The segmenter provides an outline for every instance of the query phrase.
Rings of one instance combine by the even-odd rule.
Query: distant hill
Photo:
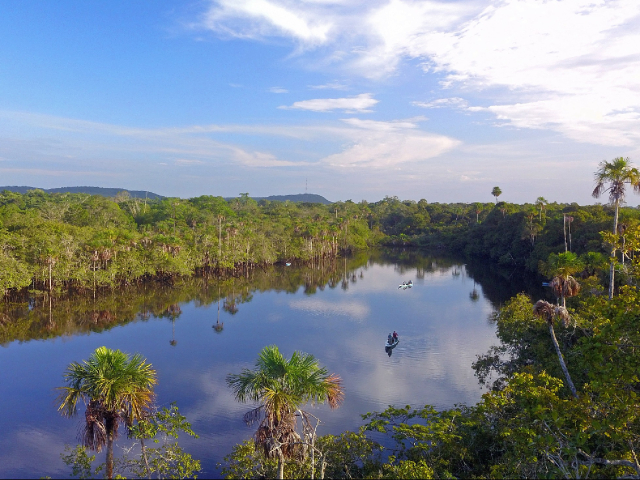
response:
[[[85,186],[77,187],[64,187],[48,189],[40,189],[47,193],[83,193],[108,197],[114,197],[120,192],[128,192],[131,197],[154,199],[161,199],[166,197],[147,191],[137,191],[120,188],[109,188]],[[251,197],[257,201],[263,200],[274,201],[283,201],[328,204],[334,203],[320,195],[314,194],[296,194],[294,195],[275,195],[267,197]],[[26,193],[30,190],[34,190],[38,187],[24,186],[5,186],[0,188],[0,191],[6,190],[22,194]],[[236,197],[228,197],[224,200],[229,200]]]
[[[120,192],[127,191],[131,197],[154,199],[161,199],[165,197],[154,193],[146,191],[136,191],[119,188],[110,188],[83,186],[76,187],[64,187],[48,189],[40,189],[47,193],[84,193],[94,195],[99,195],[107,197],[114,197]],[[37,189],[36,187],[24,186],[6,186],[0,187],[0,191],[5,190],[23,194],[29,192],[27,191]]]
[[[297,202],[312,203],[329,204],[333,203],[320,195],[314,194],[297,194],[293,195],[275,195],[267,197],[251,197],[258,201],[263,199],[270,201],[283,201]]]

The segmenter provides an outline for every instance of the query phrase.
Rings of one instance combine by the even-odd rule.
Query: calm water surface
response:
[[[297,349],[314,355],[330,371],[341,375],[346,393],[344,404],[336,411],[324,406],[309,408],[324,421],[319,434],[336,433],[362,425],[360,414],[384,409],[389,405],[433,405],[444,409],[458,403],[474,404],[483,393],[470,366],[477,356],[497,342],[490,315],[499,303],[527,287],[507,272],[496,274],[485,265],[471,265],[412,252],[378,252],[319,268],[278,267],[252,274],[250,278],[204,283],[128,296],[124,294],[98,298],[98,306],[56,304],[49,313],[47,304],[7,308],[0,319],[0,395],[3,407],[0,411],[0,477],[68,476],[69,471],[59,458],[65,444],[75,444],[77,431],[83,416],[66,420],[56,412],[55,387],[62,385],[62,375],[68,364],[88,357],[99,346],[143,354],[158,371],[157,401],[160,406],[175,401],[201,438],[180,442],[191,455],[202,460],[204,477],[220,475],[216,463],[231,451],[231,446],[251,437],[253,429],[244,425],[241,416],[253,406],[236,403],[225,383],[225,375],[252,367],[260,349],[274,343],[287,356]],[[389,358],[383,347],[388,333],[396,329],[402,339]],[[414,288],[402,290],[397,285],[412,279]],[[222,327],[218,333],[213,327],[219,319]],[[118,444],[128,444],[124,435]]]

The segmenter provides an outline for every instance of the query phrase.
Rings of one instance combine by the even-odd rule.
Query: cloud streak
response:
[[[307,110],[317,112],[327,112],[337,110],[341,110],[347,112],[371,112],[370,108],[377,104],[378,100],[374,99],[370,93],[364,93],[353,97],[339,98],[314,99],[295,102],[290,106],[283,106],[278,108],[285,109],[296,109]]]

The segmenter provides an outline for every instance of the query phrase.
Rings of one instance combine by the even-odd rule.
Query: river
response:
[[[324,367],[342,377],[346,401],[335,411],[325,406],[309,407],[322,421],[319,434],[336,433],[362,425],[360,414],[383,410],[389,405],[433,405],[440,408],[477,403],[483,392],[471,367],[473,361],[497,342],[491,315],[500,304],[521,290],[542,298],[544,292],[536,281],[524,278],[518,269],[499,270],[489,265],[433,256],[413,250],[377,250],[327,264],[308,266],[280,266],[252,271],[245,277],[220,281],[198,278],[170,286],[148,286],[52,301],[40,296],[18,304],[4,304],[0,319],[0,426],[0,478],[66,477],[70,473],[59,457],[66,444],[74,445],[83,414],[69,420],[57,413],[56,388],[63,385],[63,373],[70,362],[83,360],[100,346],[143,355],[158,371],[157,404],[164,407],[175,401],[201,438],[181,440],[181,445],[203,464],[202,477],[219,476],[218,464],[235,444],[252,437],[253,429],[244,425],[241,416],[253,406],[236,402],[225,382],[226,375],[252,367],[261,348],[275,343],[287,357],[297,350],[313,354]],[[401,341],[389,357],[384,348],[388,332],[397,331]],[[414,284],[411,288],[397,288],[408,279]],[[123,429],[118,446],[128,445]]]

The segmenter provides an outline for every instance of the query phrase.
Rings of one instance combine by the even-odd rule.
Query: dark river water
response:
[[[157,403],[164,407],[175,401],[201,438],[194,440],[181,438],[181,445],[203,464],[203,477],[220,475],[217,465],[236,443],[252,437],[253,429],[244,425],[242,415],[254,406],[236,402],[225,382],[226,375],[252,367],[261,348],[274,343],[288,357],[296,350],[313,354],[329,371],[341,375],[346,394],[344,404],[336,411],[324,406],[308,408],[322,420],[320,435],[359,428],[362,413],[384,410],[388,405],[434,405],[439,408],[476,403],[483,392],[470,365],[497,340],[490,315],[503,302],[521,290],[542,298],[544,294],[538,282],[524,280],[519,270],[497,270],[486,264],[457,261],[416,251],[376,251],[314,267],[280,266],[251,272],[247,277],[223,280],[195,279],[171,286],[138,288],[113,293],[56,300],[50,305],[47,298],[38,297],[21,304],[5,304],[0,315],[0,477],[66,477],[70,473],[59,457],[66,444],[74,446],[83,411],[74,419],[62,418],[57,411],[55,388],[63,384],[63,373],[70,362],[86,359],[97,347],[104,346],[130,353],[140,352],[158,370]],[[383,348],[388,332],[398,331],[401,341],[389,357]],[[398,289],[399,284],[412,279],[411,289]],[[121,429],[120,447],[130,444]]]

